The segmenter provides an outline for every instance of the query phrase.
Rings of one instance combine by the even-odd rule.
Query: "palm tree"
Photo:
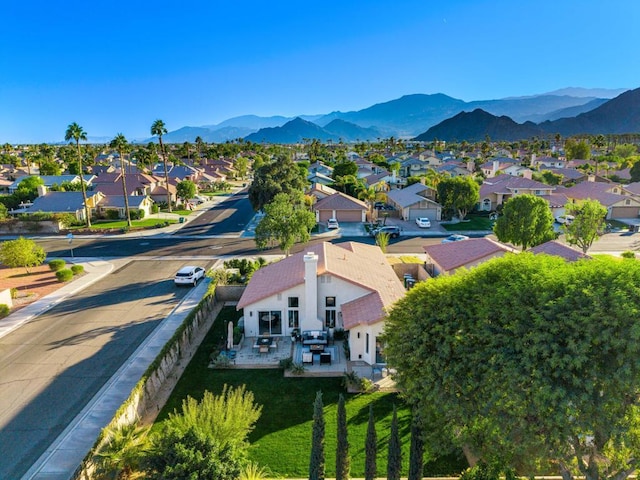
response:
[[[65,141],[73,140],[76,144],[80,181],[85,211],[86,223],[87,228],[91,228],[90,210],[88,205],[86,191],[83,174],[82,160],[82,156],[79,144],[79,140],[87,141],[87,135],[83,128],[75,122],[74,122],[68,126],[65,135]]]
[[[171,196],[169,188],[169,183],[166,154],[164,146],[162,139],[162,136],[168,132],[168,131],[163,121],[159,119],[154,121],[151,127],[151,134],[158,137],[162,155],[163,159],[164,170],[167,196],[168,211],[172,213]]]
[[[114,139],[109,144],[110,148],[117,150],[120,157],[121,171],[121,176],[125,209],[127,224],[129,228],[132,226],[126,184],[126,172],[124,166],[124,154],[130,150],[130,146],[126,138],[122,133],[118,133]]]

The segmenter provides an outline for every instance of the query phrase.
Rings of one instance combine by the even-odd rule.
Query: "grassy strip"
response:
[[[303,478],[307,477],[311,443],[311,431],[314,399],[317,391],[322,391],[325,408],[326,434],[326,477],[335,477],[336,415],[338,396],[341,392],[345,396],[347,409],[352,477],[364,477],[364,449],[369,405],[373,404],[378,440],[378,476],[385,476],[387,464],[387,448],[393,405],[398,407],[401,442],[403,450],[403,477],[408,474],[410,435],[410,412],[395,393],[381,392],[370,394],[347,394],[343,387],[341,378],[285,378],[281,370],[271,369],[248,370],[242,369],[207,369],[211,352],[218,349],[226,337],[226,326],[229,320],[236,321],[239,314],[233,307],[224,307],[176,386],[170,398],[158,417],[153,429],[159,429],[170,412],[181,409],[182,401],[188,396],[198,399],[202,399],[205,389],[219,394],[225,384],[235,386],[244,385],[254,393],[256,402],[263,406],[263,413],[250,437],[250,459],[269,469],[272,477]],[[459,456],[448,457],[437,463],[430,463],[426,469],[433,475],[460,471],[464,466]]]
[[[446,231],[492,231],[494,222],[485,216],[467,216],[463,222],[449,224],[447,223],[441,223],[441,225]]]
[[[101,230],[118,229],[127,228],[127,220],[119,220],[117,221],[100,221],[92,223],[91,228],[93,230]],[[132,221],[132,228],[149,228],[154,227],[160,223],[165,223],[164,219],[160,220],[155,218],[149,218],[147,219]],[[174,220],[167,220],[169,224],[178,223]],[[84,226],[74,227],[79,229],[84,229]]]

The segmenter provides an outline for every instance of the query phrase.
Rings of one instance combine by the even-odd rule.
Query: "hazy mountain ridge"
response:
[[[463,112],[471,112],[479,108],[495,116],[507,116],[516,122],[532,121],[537,123],[557,120],[563,117],[574,116],[585,113],[606,103],[606,98],[597,98],[590,95],[595,92],[609,95],[619,90],[572,88],[540,95],[468,102],[440,93],[434,94],[416,94],[406,95],[394,100],[376,104],[361,110],[344,112],[336,111],[328,114],[302,115],[296,117],[244,115],[228,119],[218,124],[198,127],[184,127],[166,134],[164,139],[171,143],[193,142],[198,135],[206,142],[220,142],[242,138],[249,140],[276,143],[276,138],[287,138],[287,144],[295,138],[312,138],[337,140],[341,138],[345,141],[370,140],[382,137],[413,137],[425,133],[430,128]],[[298,122],[287,125],[296,118],[315,124],[320,130]],[[336,120],[345,121],[348,125],[338,124],[339,128],[325,128]],[[551,94],[576,92],[576,96]],[[275,130],[286,126],[286,130]],[[310,136],[314,131],[318,137]]]
[[[517,123],[510,118],[505,116],[498,117],[485,111],[478,109],[470,113],[464,112],[442,122],[416,137],[417,140],[430,141],[436,138],[447,141],[465,140],[470,141],[482,141],[487,135],[493,140],[504,140],[509,141],[536,136],[553,135],[557,133],[566,136],[581,134],[619,134],[640,132],[640,88],[633,90],[629,90],[614,98],[603,103],[592,110],[573,117],[566,117],[551,121],[549,120],[536,124],[532,122]]]

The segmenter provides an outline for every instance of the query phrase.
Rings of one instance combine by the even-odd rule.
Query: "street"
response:
[[[175,287],[172,276],[186,261],[147,260],[127,263],[103,279],[69,300],[63,302],[0,340],[0,449],[3,458],[0,464],[0,479],[16,479],[21,477],[130,355],[191,289],[183,287]],[[213,264],[209,262],[202,265],[209,268]]]

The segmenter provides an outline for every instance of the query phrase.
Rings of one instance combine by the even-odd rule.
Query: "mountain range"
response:
[[[363,141],[394,136],[398,138],[411,138],[424,135],[445,121],[468,122],[468,118],[461,113],[480,110],[496,118],[482,117],[483,121],[490,122],[498,140],[499,132],[506,128],[508,135],[513,135],[518,129],[528,133],[538,129],[561,128],[567,131],[580,130],[580,125],[592,127],[600,124],[600,120],[589,119],[581,116],[604,107],[627,90],[568,88],[540,95],[468,102],[442,94],[413,94],[356,111],[289,117],[278,116],[264,117],[249,115],[231,118],[219,124],[196,127],[184,127],[166,134],[163,138],[170,143],[193,142],[199,135],[205,142],[220,142],[242,138],[256,142],[277,143],[300,143],[307,139],[317,138],[322,141]],[[456,125],[457,132],[462,132],[460,124],[447,122],[447,126]],[[580,117],[578,126],[569,120]],[[612,114],[603,114],[613,121]],[[507,119],[517,125],[522,127],[511,126]]]
[[[415,140],[430,141],[435,138],[447,141],[465,140],[470,141],[481,141],[487,136],[494,140],[502,140],[511,141],[533,137],[559,134],[566,136],[581,134],[620,134],[640,132],[640,88],[627,91],[589,111],[574,116],[545,121],[538,124],[529,121],[521,124],[506,116],[495,116],[481,109],[477,109],[471,112],[462,112],[430,128],[422,134],[417,136]]]

